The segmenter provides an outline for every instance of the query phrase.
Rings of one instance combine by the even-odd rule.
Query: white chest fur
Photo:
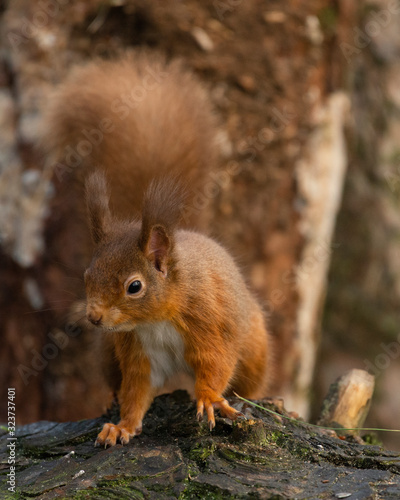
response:
[[[143,348],[151,364],[151,383],[154,388],[159,388],[163,387],[167,380],[174,375],[180,372],[190,373],[191,371],[184,358],[184,343],[182,337],[170,323],[166,321],[165,322],[151,323],[138,325],[135,330],[140,339]]]

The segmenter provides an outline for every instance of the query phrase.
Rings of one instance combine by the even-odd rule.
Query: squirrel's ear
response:
[[[90,175],[87,179],[85,184],[86,190],[86,200],[88,213],[89,225],[93,241],[96,245],[104,238],[111,224],[111,214],[109,208],[109,196],[107,186],[106,178],[103,172],[98,171]]]
[[[144,246],[143,251],[147,259],[149,259],[157,270],[161,272],[166,277],[168,269],[167,266],[171,245],[171,241],[164,227],[160,225],[156,225],[151,227],[148,235],[147,242],[143,242]]]
[[[142,225],[139,243],[141,249],[145,255],[153,264],[155,268],[166,276],[168,262],[170,258],[174,243],[173,237],[175,229],[181,217],[182,209],[184,205],[185,193],[181,184],[175,178],[163,178],[165,179],[155,180],[151,183],[144,196],[142,215]]]

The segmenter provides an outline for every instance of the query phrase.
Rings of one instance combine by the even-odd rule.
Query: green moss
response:
[[[383,444],[382,442],[375,433],[371,433],[364,435],[362,438],[367,444],[375,446],[383,446]]]
[[[266,439],[268,443],[280,444],[285,439],[285,435],[283,432],[276,430],[272,431],[269,431],[266,436]]]
[[[51,453],[51,447],[25,447],[21,444],[20,452],[24,457],[33,459],[42,460],[47,460],[50,458],[58,458],[53,454],[55,453]],[[62,454],[61,451],[60,454]]]
[[[191,450],[189,454],[189,458],[197,463],[202,463],[206,462],[207,458],[214,453],[216,449],[216,445],[214,443],[210,444],[210,443],[205,444],[199,443],[196,447]]]
[[[269,459],[261,456],[257,456],[248,452],[243,452],[233,448],[224,448],[219,450],[218,454],[229,461],[235,463],[239,462],[252,463],[267,465],[271,462]]]
[[[65,443],[68,445],[74,445],[87,443],[87,442],[92,440],[93,442],[94,443],[99,431],[98,430],[81,436],[78,436]]]
[[[295,456],[303,460],[307,460],[311,459],[314,455],[315,451],[311,449],[303,442],[296,437],[278,430],[274,430],[267,434],[269,441],[275,443],[278,447],[286,449],[290,454]]]
[[[81,500],[94,498],[101,499],[120,500],[121,498],[129,500],[140,500],[144,498],[144,496],[142,492],[134,488],[132,484],[133,480],[130,478],[119,478],[115,480],[103,480],[99,481],[96,487],[79,491],[76,492],[72,498],[75,500]]]
[[[24,498],[17,490],[16,493],[13,493],[7,490],[8,491],[3,491],[1,492],[1,496],[2,500],[18,500]]]
[[[207,500],[222,500],[238,498],[233,496],[229,493],[218,488],[210,485],[201,484],[192,482],[189,482],[185,490],[179,497],[180,500],[198,499]]]
[[[232,442],[244,442],[258,446],[264,446],[268,444],[267,431],[265,425],[262,421],[256,421],[243,421],[236,423],[233,430],[232,437]]]

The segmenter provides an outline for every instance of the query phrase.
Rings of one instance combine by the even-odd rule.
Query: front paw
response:
[[[230,406],[226,399],[205,394],[197,399],[197,417],[200,422],[203,418],[204,410],[206,410],[208,422],[211,431],[215,426],[214,408],[219,409],[222,417],[225,417],[234,420],[241,416],[243,417],[244,415]]]
[[[106,423],[103,427],[102,431],[99,434],[95,442],[95,446],[113,446],[119,441],[123,445],[129,443],[130,438],[141,433],[141,426],[136,427],[127,425],[123,422],[121,422],[117,425],[110,423]]]

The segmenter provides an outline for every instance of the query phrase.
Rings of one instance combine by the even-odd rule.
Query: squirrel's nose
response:
[[[101,324],[102,316],[100,313],[90,312],[88,312],[87,315],[87,319],[93,324],[97,326]]]

